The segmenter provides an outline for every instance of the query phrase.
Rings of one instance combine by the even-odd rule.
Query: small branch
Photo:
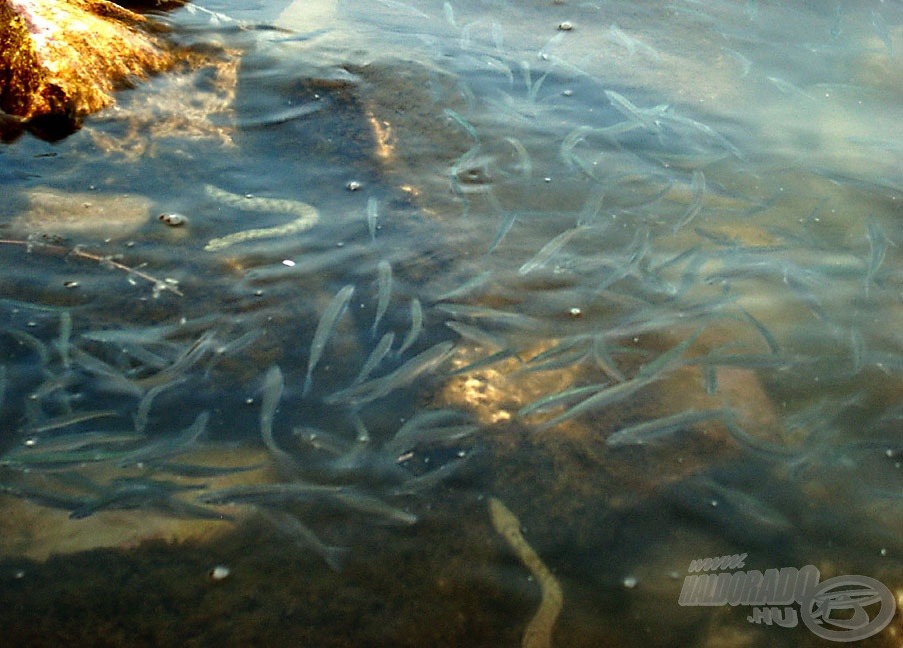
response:
[[[61,245],[25,240],[0,239],[0,244],[25,246],[30,252],[35,247],[49,252],[96,262],[101,266],[105,265],[137,277],[153,284],[155,296],[165,290],[180,296],[184,295],[171,280],[161,280],[139,269],[130,267],[111,258],[82,250],[78,247],[70,248]]]

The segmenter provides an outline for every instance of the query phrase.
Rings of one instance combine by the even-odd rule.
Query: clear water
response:
[[[824,645],[808,628],[749,623],[752,606],[685,606],[678,601],[691,560],[746,553],[745,570],[816,565],[823,576],[871,576],[901,597],[903,242],[903,6],[898,2],[653,2],[547,3],[384,1],[244,4],[225,0],[166,13],[176,42],[217,52],[218,66],[157,78],[119,95],[119,107],[88,119],[82,130],[56,144],[25,137],[0,149],[2,195],[0,358],[3,368],[1,618],[18,645],[518,645],[541,600],[538,582],[491,523],[487,502],[496,497],[518,516],[524,537],[559,581],[564,597],[551,645]],[[342,487],[346,498],[285,496],[221,505],[202,499],[220,487],[306,484]],[[314,226],[207,250],[210,241],[246,230],[283,227],[304,213],[303,202],[319,214]],[[348,285],[355,289],[316,358],[311,344],[331,302]],[[386,333],[395,333],[392,349],[361,389],[349,391],[366,359]],[[606,388],[586,390],[536,412],[524,409],[553,394],[604,382],[610,390],[579,413],[567,409]],[[260,429],[275,365],[284,379],[267,448]],[[406,441],[396,435],[402,424],[432,410],[455,410]],[[374,333],[381,261],[392,267],[391,299]],[[903,630],[899,614],[868,645],[896,645]],[[204,435],[190,443],[178,437],[204,411],[210,415]],[[408,342],[415,299],[421,307],[423,330]],[[188,223],[169,228],[157,215],[176,213]],[[146,436],[112,443],[109,435],[136,431]],[[65,417],[93,411],[107,415],[74,422]],[[412,364],[448,348],[438,364]],[[210,575],[217,564],[230,570],[220,581]],[[84,448],[114,453],[77,458]]]

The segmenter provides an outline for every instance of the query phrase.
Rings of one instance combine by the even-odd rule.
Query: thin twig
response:
[[[25,246],[29,249],[33,247],[42,249],[51,252],[68,256],[74,256],[78,258],[96,262],[101,265],[106,265],[138,277],[153,284],[155,291],[167,290],[179,296],[184,296],[176,285],[165,280],[162,281],[151,275],[136,268],[132,268],[107,256],[103,256],[76,248],[69,248],[61,245],[23,240],[0,239],[0,244]]]

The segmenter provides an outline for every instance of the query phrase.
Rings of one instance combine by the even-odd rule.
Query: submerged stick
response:
[[[164,290],[183,297],[183,294],[178,288],[174,280],[167,279],[161,280],[136,268],[130,267],[115,260],[108,256],[103,256],[85,251],[77,247],[70,248],[60,245],[23,240],[1,239],[0,244],[25,246],[29,251],[33,249],[41,249],[53,253],[73,256],[85,260],[93,261],[103,266],[108,266],[147,281],[154,285],[155,295]]]
[[[526,541],[520,531],[520,522],[499,498],[490,497],[488,501],[490,516],[495,530],[502,535],[539,584],[541,588],[542,596],[540,605],[526,629],[521,644],[523,648],[547,648],[551,646],[552,631],[563,605],[563,594],[560,584],[535,551]]]

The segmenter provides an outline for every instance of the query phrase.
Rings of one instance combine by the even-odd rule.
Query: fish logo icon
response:
[[[801,602],[801,617],[806,626],[816,635],[827,640],[844,642],[857,641],[871,636],[883,630],[890,622],[895,612],[896,603],[892,592],[881,582],[869,577],[857,575],[848,575],[835,577],[822,582],[807,601]]]

